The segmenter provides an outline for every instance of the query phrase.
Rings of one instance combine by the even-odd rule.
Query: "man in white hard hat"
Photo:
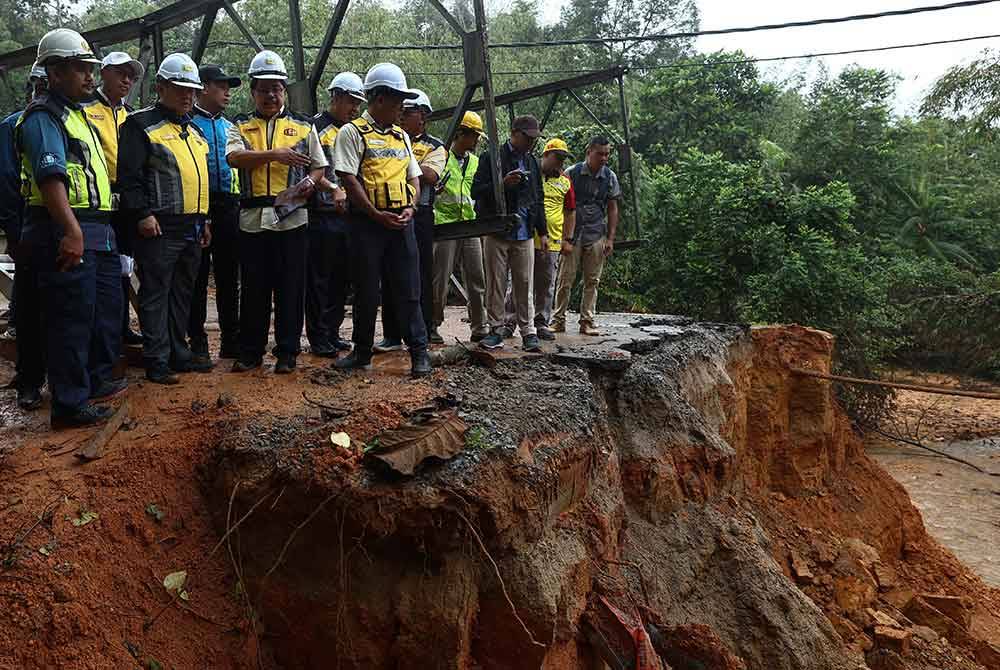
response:
[[[7,252],[15,262],[15,272],[9,308],[7,338],[16,339],[21,332],[17,345],[16,377],[13,383],[17,391],[17,405],[27,411],[35,410],[42,405],[41,389],[45,381],[44,345],[37,273],[30,261],[31,254],[17,254],[24,218],[24,199],[21,193],[21,166],[15,141],[15,128],[24,110],[13,113],[0,123],[0,229],[5,233]],[[27,104],[47,90],[48,81],[45,69],[35,64],[29,71]]]
[[[113,191],[116,191],[119,129],[132,109],[124,102],[133,86],[142,80],[144,69],[141,63],[124,52],[111,52],[101,60],[101,83],[93,97],[84,104],[84,109],[91,124],[98,132],[108,165]],[[130,285],[128,276],[122,276],[123,299],[122,326],[123,341],[127,345],[138,345],[142,343],[141,336],[132,330],[130,325],[129,292]],[[132,243],[134,236],[120,216],[116,213],[111,216],[117,239],[120,253],[127,256],[133,256]]]
[[[409,137],[396,123],[402,112],[403,100],[418,97],[408,89],[403,72],[395,64],[383,63],[370,68],[364,83],[368,106],[362,117],[340,128],[334,150],[334,168],[347,193],[351,209],[350,231],[355,298],[353,303],[354,351],[334,364],[339,370],[370,369],[382,271],[385,267],[391,269],[388,286],[381,286],[383,300],[394,300],[404,340],[410,349],[412,375],[416,377],[431,374],[431,368],[427,350],[427,335],[420,307],[419,261],[413,218],[420,191],[421,170],[414,156]]]
[[[436,241],[434,245],[434,323],[438,328],[443,322],[450,280],[457,258],[461,257],[462,275],[468,297],[468,316],[470,323],[472,341],[478,342],[490,333],[485,306],[485,280],[482,243],[479,237]],[[477,171],[479,160],[475,152],[484,131],[482,118],[476,112],[466,111],[451,144],[445,169],[438,184],[438,192],[434,203],[435,225],[444,225],[475,219],[474,201],[471,194],[473,178]]]
[[[24,172],[28,213],[22,237],[37,268],[43,308],[49,386],[52,394],[51,417],[54,428],[91,425],[108,420],[112,409],[94,403],[124,391],[124,380],[115,381],[111,374],[121,352],[121,264],[110,220],[112,204],[110,178],[103,150],[80,105],[92,95],[94,88],[94,66],[100,62],[80,34],[66,28],[48,32],[39,42],[37,63],[46,69],[50,91],[32,101],[20,119],[16,134]]]
[[[306,331],[311,351],[315,356],[336,357],[339,351],[349,351],[352,345],[340,337],[340,329],[344,320],[346,299],[350,281],[350,253],[348,245],[348,225],[346,215],[346,194],[339,186],[335,192],[318,191],[310,204],[309,217],[309,256],[306,291]],[[325,155],[329,164],[325,170],[326,179],[333,183],[338,183],[333,166],[333,150],[339,129],[358,117],[360,108],[365,99],[361,77],[352,72],[342,72],[335,76],[328,87],[330,98],[328,108],[313,119]]]
[[[197,65],[186,54],[174,53],[164,58],[156,74],[157,104],[131,114],[121,129],[118,160],[122,210],[136,222],[135,252],[139,279],[139,312],[143,341],[143,356],[147,380],[159,384],[177,384],[179,380],[176,373],[206,372],[213,367],[208,356],[197,356],[189,348],[186,337],[191,300],[203,248],[210,244],[211,234],[207,218],[209,205],[208,144],[191,117],[196,92],[202,89]]]
[[[433,264],[434,204],[435,190],[447,160],[447,154],[442,141],[426,132],[427,116],[433,111],[429,96],[419,89],[412,89],[418,97],[404,101],[400,127],[409,135],[414,155],[421,169],[420,183],[421,188],[413,223],[417,243],[419,262],[421,311],[428,334],[429,343],[442,344],[444,339],[438,334],[433,317]],[[402,348],[401,327],[393,302],[382,299],[383,340],[373,348],[377,352],[385,352]],[[386,268],[383,273],[383,286],[389,285],[392,280],[386,274],[393,272],[394,268]]]
[[[199,93],[192,120],[201,130],[209,144],[208,167],[208,178],[210,190],[210,205],[209,218],[212,228],[212,243],[203,251],[190,312],[188,331],[191,349],[197,355],[209,357],[208,336],[205,330],[209,271],[213,273],[215,281],[215,294],[221,343],[219,358],[234,359],[239,357],[239,183],[238,172],[229,165],[226,159],[228,137],[235,124],[224,115],[234,89],[242,85],[241,78],[226,73],[220,65],[206,64],[200,67],[199,74],[205,89]]]
[[[327,162],[311,118],[288,110],[284,101],[288,76],[283,60],[273,51],[261,51],[252,60],[249,68],[250,86],[255,108],[254,113],[237,117],[227,143],[227,159],[230,165],[240,170],[241,198],[240,228],[242,281],[240,311],[240,354],[232,369],[236,373],[261,367],[268,339],[273,296],[275,316],[275,373],[286,374],[295,370],[304,320],[305,279],[308,251],[307,208],[301,207],[280,214],[275,211],[275,197],[290,188],[331,190],[335,187],[324,178]]]

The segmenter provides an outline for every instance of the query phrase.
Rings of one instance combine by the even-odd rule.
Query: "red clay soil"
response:
[[[231,561],[224,546],[212,553],[219,541],[199,485],[199,468],[232,421],[279,408],[306,423],[321,425],[320,408],[302,398],[304,392],[315,402],[354,409],[342,428],[360,442],[401,421],[400,409],[418,405],[431,395],[427,383],[414,383],[395,371],[352,378],[339,385],[335,397],[325,386],[309,383],[309,377],[329,362],[303,355],[297,372],[289,376],[275,376],[268,370],[242,375],[227,373],[223,364],[210,374],[184,376],[180,386],[166,387],[146,383],[132,370],[129,396],[135,425],[113,437],[102,460],[81,463],[73,453],[94,431],[49,432],[46,410],[27,415],[18,410],[10,393],[0,403],[0,576],[0,668],[14,670],[37,668],[107,669],[135,667],[220,670],[258,667],[257,649],[237,593]],[[329,449],[315,451],[314,467],[320,471],[356,466],[356,451],[346,455]],[[188,601],[172,601],[161,581],[170,572],[186,570]],[[13,377],[12,365],[0,362],[0,381]],[[405,369],[406,361],[394,361],[393,368]]]

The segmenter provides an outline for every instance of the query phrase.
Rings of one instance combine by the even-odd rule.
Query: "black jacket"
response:
[[[528,227],[543,236],[548,234],[543,205],[543,189],[540,165],[537,158],[530,153],[525,156],[525,163],[528,174],[517,186],[504,187],[508,214],[516,214],[519,209],[526,208],[528,212]],[[471,194],[475,201],[477,217],[493,216],[497,214],[492,182],[492,160],[488,150],[480,156],[478,168],[473,180]],[[512,170],[516,164],[509,142],[505,142],[500,150],[501,178]]]

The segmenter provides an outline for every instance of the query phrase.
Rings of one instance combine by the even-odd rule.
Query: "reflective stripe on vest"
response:
[[[378,209],[401,209],[414,204],[415,192],[407,180],[407,176],[411,155],[402,130],[397,125],[382,131],[360,117],[352,122],[358,129],[364,145],[364,150],[358,176],[371,203]]]
[[[96,130],[92,127],[82,109],[70,109],[54,101],[46,95],[32,101],[18,121],[18,131],[25,120],[33,113],[49,113],[62,125],[65,135],[67,194],[70,207],[79,210],[91,210],[110,211],[112,203],[110,178],[104,152]],[[22,195],[29,206],[44,206],[42,195],[32,176],[33,172],[27,156],[22,149],[22,172],[24,176]]]
[[[92,126],[97,130],[107,163],[109,175],[112,184],[116,183],[117,175],[117,158],[120,128],[126,119],[129,112],[124,105],[116,109],[110,106],[106,100],[98,94],[95,98],[82,104],[83,110]]]
[[[140,123],[150,142],[150,153],[146,167],[146,191],[151,200],[148,207],[155,213],[175,215],[207,214],[209,205],[208,167],[207,160],[209,148],[208,143],[193,123],[181,125],[166,119],[158,108],[149,108],[135,113],[135,121]]]
[[[241,135],[251,151],[268,151],[281,148],[290,148],[302,154],[309,155],[308,135],[313,126],[309,119],[290,112],[284,112],[270,121],[255,115],[238,117],[235,121]],[[309,172],[309,167],[291,167],[278,162],[269,162],[249,170],[241,170],[240,179],[242,205],[247,208],[271,206],[276,195],[305,178]]]
[[[425,133],[417,139],[412,140],[412,148],[414,156],[420,166],[424,161],[431,152],[443,146],[443,143],[437,138]],[[435,199],[435,189],[429,186],[421,189],[420,202],[420,206],[433,206]]]
[[[328,164],[325,170],[325,178],[335,185],[339,182],[334,167],[333,152],[336,138],[340,128],[334,122],[322,127],[316,126],[320,143]],[[313,202],[315,208],[321,210],[325,209],[332,210],[334,206],[333,193],[316,189]],[[314,117],[314,123],[323,119],[325,115],[321,114]]]
[[[479,158],[470,152],[464,162],[460,160],[449,150],[446,166],[441,178],[444,183],[443,189],[437,194],[434,206],[435,218],[435,225],[475,219],[474,201],[471,195],[472,182],[478,167]]]

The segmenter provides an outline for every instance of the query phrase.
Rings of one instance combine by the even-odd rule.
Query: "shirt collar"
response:
[[[214,115],[210,113],[206,110],[196,104],[194,107],[194,113],[208,118],[213,120],[217,120],[223,117],[223,112],[221,111]]]
[[[121,109],[125,107],[124,101],[116,106],[112,104],[102,88],[98,88],[96,94],[97,97],[107,106],[113,110]]]
[[[395,124],[391,124],[390,126],[386,127],[381,126],[370,114],[367,109],[362,113],[362,118],[371,125],[380,130],[385,131],[396,130]]]
[[[519,158],[523,158],[527,153],[522,153],[517,151],[517,150],[509,140],[506,143],[507,150],[510,151],[512,155]]]
[[[48,98],[54,101],[58,105],[60,105],[72,110],[78,110],[82,109],[81,104],[70,100],[55,90],[50,89],[46,94]]]
[[[156,107],[163,116],[169,121],[178,125],[184,125],[190,122],[191,118],[189,114],[179,115],[168,109],[159,102],[157,102]]]
[[[586,160],[581,162],[581,166],[580,170],[583,175],[593,176],[598,179],[604,177],[607,166],[602,166],[598,171],[596,175],[593,174]]]
[[[283,117],[287,115],[287,108],[283,105],[278,112],[274,116],[270,118],[265,118],[263,115],[262,116],[256,108],[252,114],[256,117],[266,121],[267,122]]]

